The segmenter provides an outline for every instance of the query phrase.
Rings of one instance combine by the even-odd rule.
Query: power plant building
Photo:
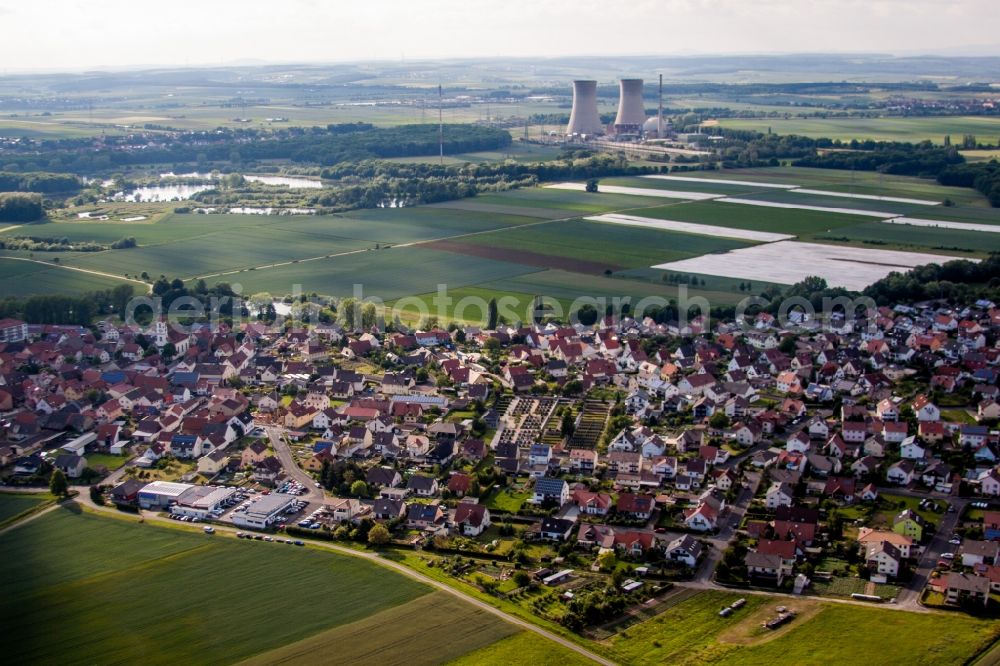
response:
[[[567,135],[586,135],[603,134],[604,128],[599,117],[597,98],[597,82],[593,80],[574,80],[573,85],[573,104],[567,131]]]

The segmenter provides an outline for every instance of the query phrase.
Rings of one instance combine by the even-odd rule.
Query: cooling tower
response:
[[[646,116],[643,101],[643,79],[621,79],[620,84],[620,102],[614,125],[618,131],[626,131],[630,129],[634,131],[640,130],[645,122]]]
[[[574,80],[573,85],[573,105],[567,130],[567,134],[602,134],[604,129],[599,116],[597,100],[597,82],[592,80]]]

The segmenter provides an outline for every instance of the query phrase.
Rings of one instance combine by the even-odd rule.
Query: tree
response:
[[[591,193],[597,193],[599,190],[599,181],[596,179],[588,179],[585,188],[586,192]]]
[[[350,487],[350,491],[352,495],[360,497],[368,495],[368,487],[365,481],[359,479],[359,480],[353,482]]]
[[[723,411],[717,411],[710,416],[709,425],[713,428],[719,430],[725,429],[729,424],[729,419]]]
[[[491,298],[488,304],[487,325],[487,330],[495,330],[499,321],[497,304],[495,298]]]
[[[576,314],[579,323],[585,326],[591,326],[596,323],[599,314],[596,308],[590,304],[585,304],[578,309]]]
[[[519,589],[520,588],[528,586],[531,582],[531,577],[526,571],[520,570],[515,572],[513,576],[513,580]]]
[[[561,426],[561,434],[565,437],[571,437],[575,430],[575,420],[571,412],[567,411],[562,417]]]
[[[612,570],[616,566],[617,560],[614,551],[608,550],[599,555],[597,559],[597,563],[601,571],[607,572]]]
[[[49,487],[51,494],[64,498],[68,495],[69,489],[68,482],[66,477],[62,470],[58,469],[54,469],[50,478]]]
[[[90,498],[92,502],[100,506],[105,504],[104,498],[102,493],[100,487],[96,485],[91,485],[89,489]]]
[[[383,546],[389,543],[391,539],[391,535],[385,525],[378,523],[373,526],[368,532],[367,540],[370,545],[377,546]]]

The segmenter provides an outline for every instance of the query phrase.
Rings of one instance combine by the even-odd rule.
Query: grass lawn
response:
[[[883,517],[888,520],[890,526],[893,518],[906,508],[914,511],[930,523],[937,524],[948,506],[947,502],[939,499],[934,500],[940,510],[936,512],[919,508],[920,498],[889,494],[880,495],[880,509],[875,518]]]
[[[483,502],[489,509],[505,513],[517,513],[521,507],[532,495],[530,491],[512,492],[508,489],[493,488],[489,493]]]
[[[124,465],[127,460],[127,456],[95,453],[87,453],[85,456],[89,467],[94,468],[101,466],[105,467],[109,472],[117,470]]]
[[[803,614],[784,629],[773,633],[760,629],[760,618],[769,614],[778,601],[761,596],[747,595],[747,605],[729,618],[718,618],[718,611],[740,595],[707,590],[651,619],[631,627],[608,642],[609,656],[623,664],[703,664],[708,663],[743,664],[805,664],[856,663],[868,658],[879,664],[959,664],[988,646],[1000,633],[1000,625],[959,615],[933,615],[819,602],[815,600],[789,598],[780,602]]]
[[[262,542],[248,542],[79,513],[66,508],[6,534],[0,544],[0,554],[5,562],[31,563],[27,566],[5,568],[0,575],[0,623],[5,627],[0,642],[4,654],[15,663],[229,663],[302,639],[335,626],[351,623],[425,595],[429,590],[424,585],[364,562],[315,550]]]
[[[964,409],[943,409],[941,412],[941,418],[945,421],[956,422],[962,424],[973,425],[977,424],[975,418]]]

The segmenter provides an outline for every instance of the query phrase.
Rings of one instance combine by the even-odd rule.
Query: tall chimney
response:
[[[657,121],[657,134],[658,138],[662,138],[664,134],[663,117],[663,75],[659,74],[659,97]]]

